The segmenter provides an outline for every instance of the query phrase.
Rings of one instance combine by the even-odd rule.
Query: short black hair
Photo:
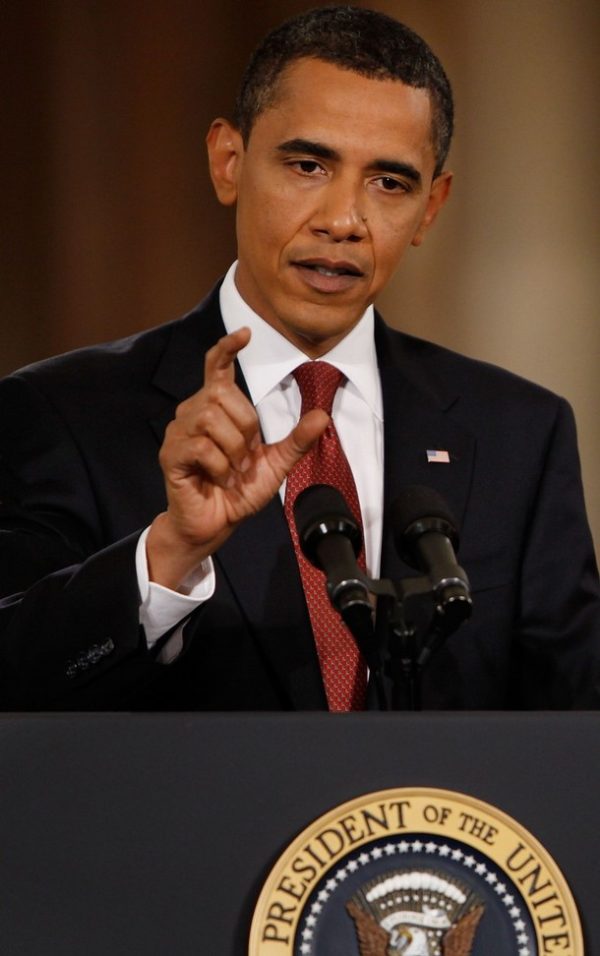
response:
[[[345,6],[327,6],[308,11],[285,21],[268,34],[254,51],[243,76],[235,106],[234,121],[246,144],[257,116],[275,102],[280,74],[293,62],[302,58],[313,58],[322,60],[371,78],[398,80],[412,87],[427,90],[433,106],[432,137],[436,161],[435,176],[442,172],[452,137],[454,112],[451,86],[440,62],[423,39],[402,23],[384,14],[365,8]]]

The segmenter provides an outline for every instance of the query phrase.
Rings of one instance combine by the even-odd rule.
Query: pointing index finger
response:
[[[234,363],[238,354],[250,341],[251,333],[249,328],[243,327],[223,337],[206,353],[205,362],[205,384],[219,381],[234,381]]]

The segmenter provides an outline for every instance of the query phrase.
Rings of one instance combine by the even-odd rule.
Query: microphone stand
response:
[[[302,550],[309,561],[326,573],[328,596],[350,630],[369,668],[379,709],[421,710],[421,678],[424,667],[434,652],[472,611],[466,575],[456,563],[453,548],[458,541],[453,522],[443,501],[431,489],[412,488],[405,502],[402,498],[395,523],[404,530],[400,538],[400,554],[412,565],[416,541],[416,567],[425,566],[429,574],[404,579],[397,585],[386,579],[372,580],[356,565],[362,539],[360,528],[338,489],[328,485],[318,484],[302,490],[294,504],[294,517]],[[424,508],[426,516],[431,509],[431,517],[419,517]],[[386,681],[392,684],[387,693]]]
[[[340,612],[344,621],[354,638],[360,651],[366,662],[370,673],[370,681],[373,685],[378,710],[384,711],[389,709],[387,696],[385,690],[382,649],[381,635],[378,629],[379,615],[376,608],[375,615],[375,628],[373,620],[373,609],[361,600],[355,603],[347,604]],[[367,585],[369,592],[374,593],[373,587],[385,582],[378,582],[372,581],[364,576],[363,583]]]
[[[364,603],[349,613],[345,610],[342,615],[366,660],[374,685],[378,710],[402,710],[417,711],[421,709],[421,683],[423,670],[435,652],[452,632],[470,615],[471,603],[461,599],[444,604],[427,576],[405,578],[396,585],[387,579],[373,580],[361,575],[362,580],[375,599],[374,621],[370,610],[366,615]]]

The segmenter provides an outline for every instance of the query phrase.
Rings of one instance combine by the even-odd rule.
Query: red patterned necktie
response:
[[[351,634],[337,610],[332,606],[326,588],[325,574],[314,566],[304,557],[299,542],[293,514],[294,503],[299,493],[309,486],[320,483],[332,485],[341,492],[354,516],[362,528],[360,507],[353,477],[348,461],[342,449],[335,426],[331,420],[325,432],[316,444],[288,473],[284,507],[297,557],[330,711],[364,710],[366,695],[366,665]],[[299,386],[302,398],[301,416],[314,408],[321,408],[331,416],[332,405],[337,388],[345,379],[342,372],[325,362],[316,361],[302,364],[293,373]],[[365,570],[364,544],[358,559],[359,567]]]

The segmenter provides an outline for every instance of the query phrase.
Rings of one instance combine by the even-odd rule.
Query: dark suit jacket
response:
[[[183,709],[314,709],[326,703],[297,567],[279,497],[233,534],[216,556],[216,595],[194,614],[185,628],[185,648],[179,659],[168,667],[156,662],[140,634],[134,554],[139,533],[166,504],[157,455],[164,431],[179,402],[202,386],[204,353],[224,332],[215,293],[184,319],[112,344],[78,351],[22,370],[0,383],[0,451],[2,468],[1,569],[3,600],[0,610],[0,705],[5,709],[36,708]],[[385,410],[385,510],[404,486],[417,483],[434,487],[444,495],[462,527],[460,558],[472,582],[475,603],[473,618],[448,640],[431,664],[424,681],[423,703],[426,708],[476,708],[596,706],[600,699],[599,665],[600,605],[597,571],[584,509],[572,413],[565,401],[508,373],[388,329],[378,317],[376,339]],[[397,582],[409,572],[398,557],[385,520],[381,574]],[[428,464],[426,449],[448,450],[450,464]]]

